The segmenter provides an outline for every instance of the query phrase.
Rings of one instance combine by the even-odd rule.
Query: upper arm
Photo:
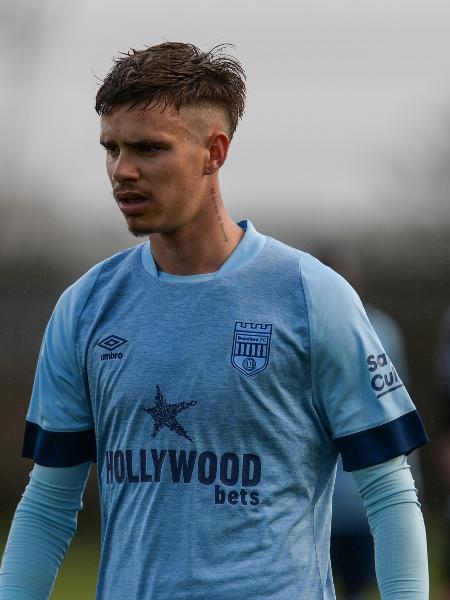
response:
[[[396,370],[369,321],[359,298],[356,293],[342,277],[313,258],[305,254],[302,267],[302,276],[307,301],[311,340],[311,365],[314,402],[324,424],[341,452],[345,470],[355,470],[386,461],[393,457],[410,452],[428,440],[419,415]]]
[[[88,297],[97,278],[97,266],[63,294],[56,305],[45,332],[38,360],[31,401],[27,416],[23,453],[24,457],[32,458],[40,465],[50,467],[69,467],[88,461],[95,460],[95,446],[94,425],[90,402],[88,387],[77,350],[77,327],[79,318]]]

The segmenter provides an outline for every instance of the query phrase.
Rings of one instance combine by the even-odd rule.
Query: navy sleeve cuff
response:
[[[352,471],[364,468],[384,462],[399,455],[408,454],[416,448],[425,444],[429,441],[418,411],[414,410],[392,421],[376,427],[337,438],[335,440],[342,456],[344,471]]]
[[[26,458],[30,458],[40,465],[50,467],[68,467],[77,465],[91,460],[96,462],[96,447],[95,434],[93,429],[74,432],[59,432],[47,431],[35,423],[26,420],[26,424],[22,456]]]

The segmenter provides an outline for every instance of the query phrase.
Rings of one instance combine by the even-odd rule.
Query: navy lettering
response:
[[[151,449],[152,458],[154,466],[155,474],[155,482],[160,482],[161,472],[162,467],[166,454],[167,450],[161,450],[158,457],[158,451],[155,449]],[[175,452],[170,449],[169,454]],[[172,458],[171,461],[172,464]]]
[[[386,366],[388,363],[388,361],[385,353],[378,355],[377,360],[379,366],[382,367]]]
[[[236,505],[238,501],[239,495],[237,491],[233,490],[228,493],[228,502],[233,505]]]
[[[390,374],[385,374],[384,377],[384,379],[386,383],[386,385],[391,386],[394,382],[394,376],[393,372],[388,373]]]
[[[107,483],[113,483],[113,451],[106,451],[106,469]]]
[[[261,461],[258,455],[251,454],[243,454],[242,479],[242,486],[247,487],[255,486],[259,484],[261,479]]]
[[[115,478],[118,483],[123,483],[125,476],[125,458],[123,453],[120,449],[114,453],[114,472]]]
[[[226,453],[221,457],[220,464],[220,479],[223,484],[227,485],[232,486],[236,484],[239,478],[239,459],[237,455],[233,453]]]
[[[227,486],[228,490],[220,485],[215,485],[214,496],[216,504],[255,506],[260,503],[259,491],[250,492],[247,488],[258,485],[261,481],[262,465],[260,457],[253,454],[243,454],[242,457],[233,452],[226,452],[219,457],[214,452],[204,451],[199,454],[196,450],[170,450],[150,448],[144,449],[109,450],[105,451],[104,472],[106,472],[106,484],[115,483],[120,484],[127,482],[132,484],[161,481],[166,456],[169,455],[170,475],[167,466],[165,478],[171,477],[173,483],[191,483],[196,468],[199,482],[204,485],[215,484],[216,480]],[[236,488],[241,476],[242,482],[242,489]],[[385,388],[383,377],[379,376]],[[391,379],[395,377],[394,370]],[[150,466],[153,462],[153,470]]]
[[[205,451],[200,454],[198,460],[198,478],[199,482],[205,485],[211,484],[215,481],[217,472],[217,458],[215,454],[209,451]],[[207,461],[209,464],[209,470],[208,475],[206,465]]]
[[[193,450],[189,452],[189,457],[186,463],[186,450],[179,450],[179,457],[177,460],[177,454],[176,450],[169,450],[169,456],[172,475],[172,479],[174,483],[179,483],[181,478],[181,474],[183,474],[183,483],[190,483],[195,463],[197,452]]]
[[[111,353],[104,353],[100,355],[100,357],[102,361],[109,360],[122,359],[123,357],[123,352],[115,353],[109,352]]]
[[[140,479],[138,475],[133,474],[133,462],[132,451],[130,450],[126,450],[125,455],[126,453],[126,462],[128,481],[131,483],[138,483]]]
[[[145,449],[141,449],[140,452],[140,478],[141,482],[151,482],[152,480],[152,475],[147,473],[147,453]]]
[[[255,506],[259,504],[259,493],[256,491],[252,491],[250,494],[250,504],[253,506]]]
[[[221,489],[219,485],[216,485],[215,488],[215,504],[224,504],[225,502],[225,491]]]
[[[383,376],[380,374],[376,374],[372,379],[371,384],[373,389],[377,391],[381,391],[384,387],[384,385]],[[377,380],[381,380],[381,385],[377,384],[376,381]]]
[[[367,358],[367,363],[369,366],[369,370],[370,372],[374,372],[377,368],[377,362],[374,355],[369,355]]]

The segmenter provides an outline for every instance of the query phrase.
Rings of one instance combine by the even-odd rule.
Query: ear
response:
[[[224,163],[227,157],[228,149],[231,141],[225,132],[218,130],[211,134],[208,140],[208,146],[209,152],[205,164],[204,174],[210,175],[216,172]]]

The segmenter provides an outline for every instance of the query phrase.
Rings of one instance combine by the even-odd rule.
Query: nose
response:
[[[119,182],[134,180],[134,181],[139,179],[139,172],[131,157],[124,154],[120,153],[118,157],[114,160],[111,166],[110,176],[114,181]]]

